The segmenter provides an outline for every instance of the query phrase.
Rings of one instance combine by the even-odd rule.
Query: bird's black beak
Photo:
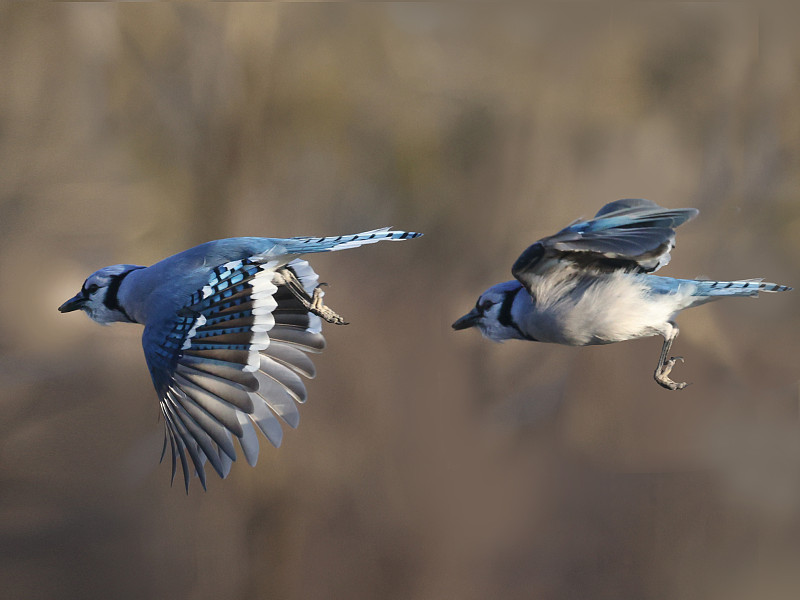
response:
[[[482,315],[475,307],[471,311],[457,320],[452,325],[453,330],[461,330],[476,326],[480,320]]]
[[[81,291],[72,298],[65,302],[58,308],[59,312],[64,313],[82,309],[87,299]]]

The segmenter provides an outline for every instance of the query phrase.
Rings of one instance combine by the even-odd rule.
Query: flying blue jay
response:
[[[655,374],[655,381],[669,390],[683,389],[687,383],[672,381],[669,376],[674,366],[682,357],[668,357],[671,346],[680,331],[674,321],[681,310],[724,297],[737,296],[757,296],[759,292],[783,292],[792,288],[755,279],[724,282],[720,281],[675,279],[650,274],[668,263],[675,244],[675,228],[696,216],[699,211],[692,208],[666,209],[644,199],[624,199],[604,205],[592,220],[577,220],[554,235],[542,239],[527,248],[514,263],[511,272],[516,279],[492,286],[480,296],[474,308],[451,325],[456,331],[477,326],[484,336],[495,341],[518,339],[578,346],[610,343],[660,334],[664,341]]]
[[[190,473],[189,457],[204,489],[206,485],[204,465],[207,460],[222,479],[226,477],[236,456],[233,440],[237,439],[249,464],[255,465],[260,447],[253,423],[276,448],[282,441],[282,428],[278,418],[295,428],[300,420],[296,404],[306,401],[306,390],[300,375],[312,379],[316,371],[307,353],[320,352],[326,344],[321,332],[322,321],[345,325],[341,317],[324,304],[317,273],[296,255],[346,249],[385,240],[404,240],[419,237],[421,233],[394,231],[384,228],[353,235],[281,239],[248,237],[211,241],[165,259],[149,267],[123,264],[106,267],[88,276],[80,291],[58,308],[61,313],[82,309],[95,321],[104,325],[115,321],[144,324],[143,349],[165,422],[165,438],[161,458],[170,444],[173,481],[179,458],[188,492]]]

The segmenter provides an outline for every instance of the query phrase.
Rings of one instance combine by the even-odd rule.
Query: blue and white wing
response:
[[[576,221],[554,235],[542,239],[527,248],[512,266],[512,274],[529,289],[533,280],[546,275],[556,268],[563,267],[565,261],[580,266],[602,270],[615,269],[625,269],[638,272],[652,272],[667,264],[675,244],[675,228],[696,216],[699,211],[693,208],[667,209],[645,199],[623,199],[608,204],[601,208],[593,219]]]
[[[263,262],[255,258],[229,262],[212,270],[207,285],[196,292],[172,320],[163,326],[145,328],[143,339],[146,360],[159,397],[166,428],[162,460],[168,444],[171,448],[173,480],[180,461],[187,492],[192,466],[205,489],[206,481],[204,467],[207,460],[222,479],[226,477],[236,456],[234,440],[238,441],[249,464],[255,465],[260,449],[254,426],[260,429],[273,446],[278,447],[283,439],[281,421],[295,428],[299,421],[297,404],[306,401],[306,390],[301,376],[311,379],[316,373],[308,354],[319,352],[326,346],[321,331],[321,319],[306,308],[275,271],[280,268],[290,269],[310,296],[318,285],[318,276],[305,260]]]

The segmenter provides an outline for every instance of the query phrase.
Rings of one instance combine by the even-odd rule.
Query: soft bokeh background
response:
[[[779,599],[800,597],[800,428],[798,420],[798,292],[718,303],[684,314],[675,350],[688,359],[674,374],[695,384],[679,394],[660,389],[651,379],[662,340],[654,338],[605,347],[577,349],[525,343],[490,344],[473,331],[454,333],[449,327],[487,286],[509,278],[510,264],[528,244],[620,197],[645,197],[670,207],[697,206],[702,216],[681,229],[669,276],[757,277],[800,285],[800,47],[797,12],[725,3],[626,3],[609,7],[586,4],[539,8],[437,5],[1,5],[0,14],[0,590],[8,598],[549,599]],[[98,327],[79,314],[60,315],[55,310],[95,268],[119,262],[147,264],[210,238],[344,234],[385,225],[426,232],[423,239],[313,257],[314,267],[330,285],[327,300],[353,324],[327,330],[328,350],[320,356],[298,430],[288,432],[281,450],[263,447],[258,468],[237,463],[227,481],[211,478],[208,493],[169,486],[169,465],[158,465],[163,429],[135,326]]]

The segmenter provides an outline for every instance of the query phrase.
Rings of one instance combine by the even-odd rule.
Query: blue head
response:
[[[88,277],[79,292],[73,297],[62,304],[58,310],[63,313],[82,309],[92,320],[104,325],[116,321],[131,322],[130,318],[118,303],[118,291],[124,277],[133,271],[144,267],[133,265],[122,264],[105,267],[99,270]]]
[[[524,336],[515,322],[512,315],[512,307],[515,299],[523,287],[519,281],[513,280],[492,286],[481,294],[472,310],[452,324],[453,329],[460,330],[476,326],[486,338],[495,341],[502,341],[508,339],[529,339]]]

